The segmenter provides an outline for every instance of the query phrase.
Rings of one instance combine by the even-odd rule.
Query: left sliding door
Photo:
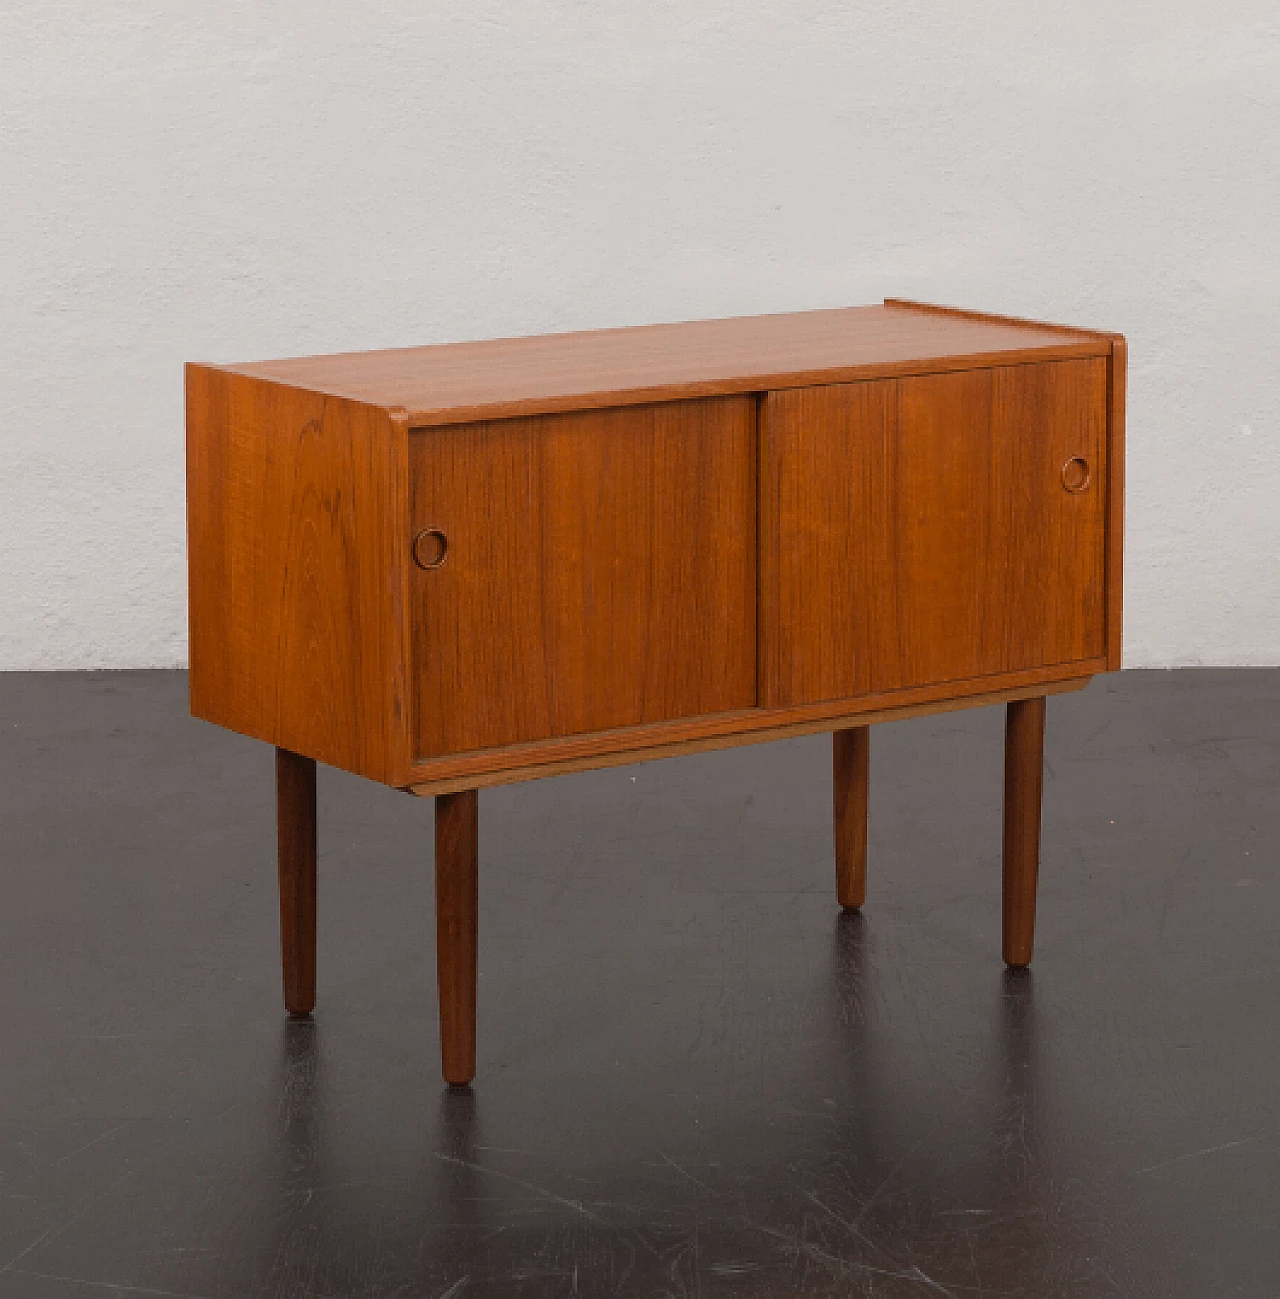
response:
[[[411,534],[421,538],[410,582],[415,756],[424,758],[746,708],[756,705],[756,398],[736,396],[421,429],[410,433]]]

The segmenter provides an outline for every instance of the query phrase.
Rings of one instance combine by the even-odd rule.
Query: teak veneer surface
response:
[[[756,702],[756,411],[753,397],[735,396],[459,425],[409,439],[412,531],[435,528],[447,537],[447,558],[437,570],[413,569],[410,582],[417,755],[421,758],[753,707]]]
[[[937,714],[1073,692],[1083,689],[1103,664],[1099,661],[1080,665],[1081,677],[1046,676],[1037,684],[936,697],[927,702],[887,703],[882,699],[844,715],[833,715],[796,721],[778,720],[802,715],[803,709],[758,713],[750,719],[756,724],[735,730],[693,731],[688,737],[664,744],[653,734],[633,736],[625,732],[612,732],[603,738],[624,745],[631,739],[632,747],[598,747],[586,756],[557,756],[574,753],[574,744],[513,746],[517,760],[504,766],[466,766],[466,758],[417,766],[406,792],[422,797],[488,787],[724,749],[857,728]],[[655,732],[659,728],[634,728],[640,732]]]
[[[1105,359],[1089,358],[770,392],[763,402],[761,435],[761,698],[766,707],[805,704],[1096,658],[1104,653]],[[1086,461],[1095,481],[1078,495],[1062,488],[1062,465],[1074,456]]]
[[[408,655],[408,435],[402,413],[193,364],[187,367],[187,505],[189,580],[190,699],[192,714],[308,757],[388,783],[403,783],[410,759]]]
[[[678,752],[695,752],[828,731],[1027,697],[1082,688],[1093,674],[1105,670],[1105,659],[1099,658],[964,681],[948,682],[857,698],[781,708],[756,708],[506,746],[415,761],[405,785],[460,789],[531,778],[516,773],[527,770],[552,774],[561,763],[578,763],[574,770],[668,756]]]
[[[1124,500],[1127,363],[1127,342],[1121,335],[1114,335],[1107,370],[1108,453],[1106,545],[1107,641],[1107,671],[1119,671],[1122,665]]]
[[[996,363],[1109,355],[1112,338],[1101,333],[931,309],[897,301],[880,305],[458,343],[237,364],[224,369],[406,411],[410,425],[418,427],[481,419],[833,383],[868,377],[973,368]]]
[[[1082,677],[1120,665],[1125,347],[1121,336],[889,300],[886,305],[228,366],[188,366],[188,504],[193,713],[307,757],[401,787],[476,779],[686,744],[726,744],[783,726],[851,725],[863,713]],[[418,530],[440,530],[448,561],[425,572],[412,559]],[[1088,462],[1093,484],[1083,495],[1064,490],[1063,460]]]

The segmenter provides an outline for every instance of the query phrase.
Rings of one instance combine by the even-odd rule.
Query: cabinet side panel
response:
[[[412,571],[412,596],[417,755],[427,757],[751,707],[756,703],[756,478],[754,397],[736,397],[462,425],[413,433],[411,440],[413,529],[437,528],[447,536],[447,558],[437,569]]]
[[[409,767],[407,665],[407,427],[404,417],[381,408],[193,364],[187,367],[187,440],[190,696],[192,714],[245,734],[385,783],[404,783]]]
[[[1108,364],[1108,418],[1106,499],[1107,503],[1106,578],[1106,654],[1108,672],[1121,669],[1122,649],[1123,578],[1127,351],[1127,341],[1117,334],[1112,341],[1112,352]]]

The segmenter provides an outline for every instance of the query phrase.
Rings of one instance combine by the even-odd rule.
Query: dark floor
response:
[[[185,717],[185,677],[172,673],[1,676],[0,687],[0,1299],[87,1296],[483,1296],[604,1295],[1280,1296],[1280,671],[1126,673],[1050,703],[1039,938],[1033,975],[1006,976],[999,958],[1000,710],[988,709],[879,728],[874,734],[870,898],[863,918],[840,916],[832,894],[828,739],[817,737],[487,791],[482,796],[480,1073],[472,1095],[443,1090],[436,1060],[430,805],[335,772],[321,772],[320,1006],[313,1023],[286,1021],[279,1002],[271,750]]]

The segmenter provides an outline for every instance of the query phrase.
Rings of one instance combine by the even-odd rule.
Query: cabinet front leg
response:
[[[865,903],[868,829],[869,779],[869,727],[864,726],[833,732],[834,835],[838,902],[843,908],[858,909]]]
[[[464,1087],[475,1075],[478,935],[478,793],[471,790],[435,797],[435,851],[437,953],[442,1074],[448,1084]]]
[[[308,1016],[315,1007],[317,860],[316,796],[316,761],[277,747],[276,760],[279,889],[284,1002],[290,1015]]]
[[[1033,950],[1040,841],[1046,699],[1042,696],[1007,704],[1003,825],[1003,884],[1002,917],[1003,957],[1008,966],[1019,968],[1029,965]]]

